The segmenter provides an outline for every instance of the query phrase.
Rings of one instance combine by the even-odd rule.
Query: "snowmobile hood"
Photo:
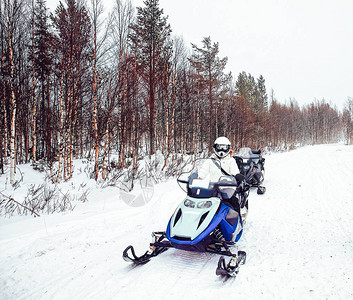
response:
[[[175,212],[171,218],[169,224],[169,233],[171,238],[176,237],[180,238],[187,241],[191,241],[198,237],[203,231],[207,229],[218,209],[220,205],[220,199],[216,197],[206,198],[194,198],[188,196],[184,201],[180,203]]]

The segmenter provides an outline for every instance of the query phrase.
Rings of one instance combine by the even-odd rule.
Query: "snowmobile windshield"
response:
[[[187,175],[187,181],[184,182],[187,183],[187,192],[189,196],[197,198],[201,198],[218,197],[222,198],[227,199],[231,197],[235,190],[236,182],[233,176],[225,176],[222,172],[221,167],[219,163],[213,159],[200,159],[195,162],[193,170],[188,174],[184,173],[183,175],[184,179]],[[181,181],[180,179],[182,176],[180,176],[178,180]]]
[[[199,198],[209,198],[215,196],[217,196],[217,192],[215,189],[215,183],[210,181],[207,179],[200,179],[196,178],[191,180],[190,179],[188,190],[188,195],[192,197]]]
[[[247,147],[244,147],[240,149],[238,155],[239,156],[245,158],[250,158],[252,156],[252,152],[251,148]]]

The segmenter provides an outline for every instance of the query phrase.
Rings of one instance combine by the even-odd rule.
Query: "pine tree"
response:
[[[268,109],[268,96],[266,91],[265,80],[263,76],[261,74],[257,80],[257,84],[256,85],[258,96],[257,100],[258,104],[259,107],[262,112]]]
[[[243,97],[249,104],[250,98],[251,88],[249,85],[248,75],[244,71],[240,73],[239,74],[235,84],[236,92],[238,97]]]
[[[50,88],[51,82],[50,78],[53,66],[52,48],[51,39],[52,37],[49,31],[48,15],[45,0],[36,0],[33,18],[33,30],[31,55],[33,79],[32,80],[33,91],[32,112],[32,157],[33,161],[36,161],[37,153],[36,154],[38,136],[41,147],[39,148],[40,156],[45,157],[48,161],[52,161],[51,154],[51,134],[52,130],[51,119],[50,94]]]
[[[246,74],[246,72],[241,72],[238,76],[237,80],[235,84],[237,96],[239,97],[243,97],[248,104],[254,117],[250,123],[249,121],[249,126],[252,127],[253,133],[252,138],[248,142],[254,147],[259,147],[265,145],[266,136],[266,132],[268,116],[268,98],[265,85],[265,80],[262,75],[256,80],[250,73]]]
[[[155,149],[156,104],[156,100],[160,100],[158,96],[158,89],[163,83],[163,75],[166,71],[172,52],[172,45],[170,39],[171,30],[170,26],[167,22],[167,17],[163,16],[163,9],[159,9],[159,0],[146,0],[144,3],[145,7],[137,7],[137,19],[135,24],[131,26],[132,31],[129,36],[131,51],[135,51],[138,68],[138,72],[146,88],[147,102],[149,110],[149,141],[150,145],[149,153],[153,154]]]
[[[190,64],[195,70],[200,89],[203,89],[199,92],[204,95],[208,102],[207,105],[209,112],[207,128],[209,128],[208,138],[207,142],[211,151],[211,148],[216,137],[219,133],[218,125],[219,121],[217,117],[217,112],[219,104],[222,100],[221,95],[224,90],[227,86],[227,84],[231,79],[231,74],[225,74],[224,70],[228,60],[228,57],[219,58],[219,43],[212,43],[210,37],[205,37],[202,42],[202,48],[198,47],[192,43],[193,53],[190,59]]]

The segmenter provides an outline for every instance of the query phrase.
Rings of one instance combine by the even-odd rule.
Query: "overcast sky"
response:
[[[295,98],[300,105],[323,99],[342,109],[348,97],[353,97],[353,0],[216,0],[160,0],[160,5],[168,19],[174,34],[182,36],[191,50],[190,42],[202,47],[201,40],[208,35],[213,42],[219,42],[220,52],[221,57],[228,56],[227,71],[231,71],[235,79],[242,70],[258,78],[260,74],[264,76],[268,93],[273,89],[278,100],[283,103],[291,98]],[[47,0],[48,5],[51,9],[56,6],[57,0]],[[143,6],[143,0],[133,0],[134,6]],[[112,0],[103,1],[108,8]]]

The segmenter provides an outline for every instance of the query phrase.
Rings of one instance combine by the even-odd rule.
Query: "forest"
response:
[[[197,156],[211,151],[216,136],[226,135],[232,142],[234,151],[244,146],[274,150],[295,148],[299,145],[329,143],[343,141],[347,144],[353,144],[353,98],[348,98],[342,112],[324,99],[313,99],[311,103],[300,107],[294,98],[283,102],[276,98],[274,90],[267,91],[264,77],[259,74],[253,75],[245,71],[236,74],[226,72],[227,57],[219,57],[220,46],[216,37],[206,37],[187,46],[181,36],[174,36],[167,16],[157,0],[146,0],[143,7],[134,7],[130,1],[116,0],[114,9],[108,13],[102,9],[103,0],[67,0],[60,2],[53,13],[49,11],[44,0],[1,0],[0,5],[0,51],[1,55],[0,88],[0,173],[4,173],[4,167],[10,167],[12,185],[17,164],[42,162],[50,169],[52,182],[60,182],[73,177],[73,160],[86,157],[94,164],[93,177],[103,179],[112,168],[123,169],[129,166],[136,168],[141,157],[162,153],[166,163],[176,160],[178,155],[193,154]]]

